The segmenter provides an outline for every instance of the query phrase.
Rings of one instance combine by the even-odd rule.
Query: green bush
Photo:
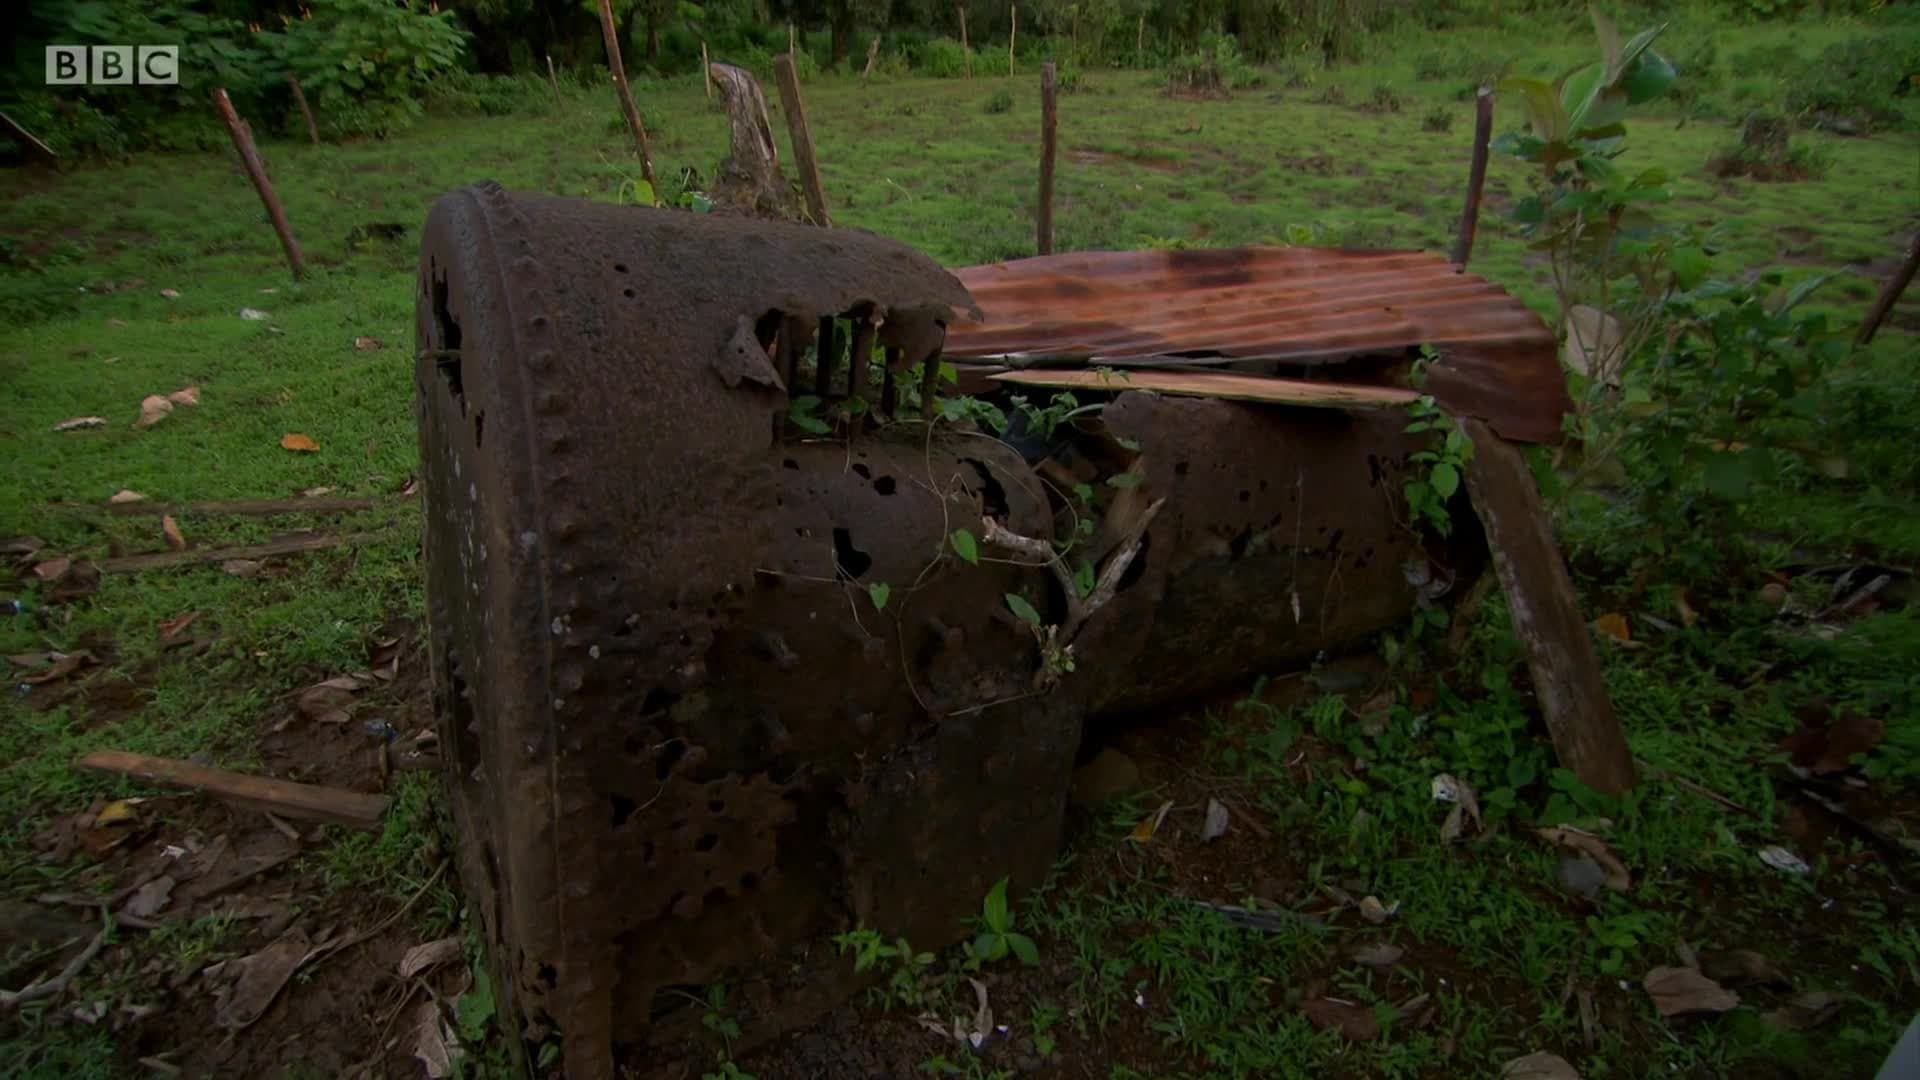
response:
[[[1202,93],[1213,93],[1257,87],[1264,81],[1259,71],[1246,60],[1234,35],[1203,35],[1198,49],[1179,55],[1168,66],[1169,81],[1174,89]]]
[[[1013,106],[1013,95],[1009,89],[1003,87],[993,92],[986,100],[983,105],[984,112],[991,114],[1003,114],[1009,112]]]
[[[1910,87],[1903,96],[1899,91],[1920,68],[1920,26],[1905,24],[1831,45],[1788,82],[1785,107],[1820,126],[1864,131],[1875,127],[1909,129],[1920,126],[1920,88]]]
[[[420,96],[434,78],[457,68],[467,39],[450,9],[429,13],[419,0],[311,0],[310,17],[288,24],[287,30],[268,41],[278,67],[295,72],[304,86],[322,129],[334,135],[384,134],[405,127],[421,114]]]
[[[1423,129],[1429,132],[1440,133],[1449,132],[1452,127],[1454,116],[1453,112],[1443,106],[1435,106],[1423,117]]]

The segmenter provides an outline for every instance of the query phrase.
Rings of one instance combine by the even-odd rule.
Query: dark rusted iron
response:
[[[1378,382],[1403,379],[1406,363],[1421,345],[1434,346],[1441,358],[1429,367],[1427,389],[1452,410],[1485,419],[1508,438],[1552,443],[1560,438],[1559,419],[1570,407],[1553,334],[1537,314],[1496,285],[1429,252],[1245,248],[1216,250],[1073,253],[971,267],[956,272],[985,313],[984,319],[955,321],[944,349],[949,360],[1003,361],[1016,366],[1064,362],[1112,366],[1214,366],[1341,381]]]
[[[618,1059],[651,1076],[699,1045],[699,988],[725,980],[747,1044],[814,1019],[857,986],[826,936],[859,924],[935,949],[959,938],[993,880],[1032,886],[1053,861],[1082,722],[1176,702],[1398,625],[1437,582],[1469,577],[1485,559],[1471,515],[1461,514],[1456,549],[1429,551],[1407,525],[1399,474],[1418,443],[1400,416],[1119,394],[1101,417],[1024,446],[944,423],[884,423],[856,440],[781,429],[821,319],[849,319],[856,368],[879,347],[895,368],[937,372],[946,323],[972,303],[955,277],[906,247],[864,233],[509,194],[490,183],[442,197],[425,227],[417,305],[417,374],[434,694],[470,900],[491,943],[503,1011],[533,1037],[563,1036],[569,1077],[611,1077]],[[1046,544],[1069,535],[1077,514],[1039,469],[1093,481],[1132,470],[1141,484],[1104,505],[1094,553],[1132,552],[1107,601],[1074,629],[1075,668],[1047,691],[1037,637],[999,599],[1018,592],[1056,627],[1073,606],[1047,569],[1013,558],[964,562],[949,553],[952,530],[999,528]],[[1143,532],[1121,521],[1150,498]],[[866,589],[891,586],[884,611]]]

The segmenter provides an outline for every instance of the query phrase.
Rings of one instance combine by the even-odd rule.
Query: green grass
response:
[[[1091,1037],[1126,1018],[1143,991],[1168,1072],[1138,1061],[1112,1075],[1475,1075],[1531,1049],[1560,1049],[1590,1077],[1732,1073],[1752,1065],[1869,1072],[1920,996],[1920,938],[1886,911],[1884,883],[1870,866],[1805,884],[1762,867],[1752,850],[1777,839],[1778,811],[1762,767],[1810,693],[1881,710],[1891,728],[1877,780],[1904,797],[1920,774],[1920,627],[1911,613],[1878,614],[1825,643],[1773,634],[1765,617],[1726,597],[1706,622],[1638,654],[1609,653],[1608,685],[1639,756],[1754,809],[1747,819],[1658,781],[1613,804],[1556,779],[1496,605],[1476,637],[1471,666],[1438,678],[1432,707],[1397,704],[1380,735],[1363,734],[1340,702],[1300,710],[1246,709],[1215,719],[1208,766],[1243,787],[1308,883],[1356,882],[1403,907],[1385,936],[1442,958],[1454,981],[1418,983],[1437,1009],[1431,1025],[1354,1048],[1306,1023],[1284,991],[1317,978],[1336,996],[1388,1009],[1415,991],[1343,960],[1348,926],[1253,936],[1177,899],[1149,861],[1137,880],[1068,876],[1019,915],[1066,978],[1023,1023],[1038,1035]],[[638,169],[610,94],[575,90],[510,117],[436,117],[394,141],[264,148],[313,273],[293,283],[250,186],[228,155],[144,156],[116,166],[0,178],[12,225],[0,254],[0,370],[9,392],[0,423],[0,535],[32,534],[76,555],[161,550],[158,520],[87,510],[124,487],[163,501],[396,492],[415,468],[411,316],[417,231],[396,244],[350,242],[358,226],[395,221],[416,230],[438,194],[474,181],[611,201]],[[1162,73],[1086,70],[1061,104],[1055,240],[1061,250],[1275,243],[1305,227],[1321,244],[1446,249],[1458,221],[1476,81],[1499,70],[1548,75],[1587,57],[1584,25],[1550,33],[1512,18],[1494,27],[1376,42],[1372,64],[1264,71],[1264,84],[1216,101],[1167,97]],[[25,586],[26,611],[0,624],[0,652],[93,647],[138,706],[106,709],[98,692],[45,712],[10,695],[0,712],[0,870],[14,893],[47,886],[26,841],[46,818],[136,786],[73,771],[74,755],[102,745],[247,767],[289,690],[361,666],[380,626],[422,610],[417,520],[401,511],[253,521],[182,514],[178,524],[196,544],[251,543],[294,527],[396,528],[392,541],[290,560],[284,575],[241,580],[212,567],[109,576],[87,602],[55,608]],[[1682,21],[1665,40],[1683,58],[1718,35],[1709,91],[1633,123],[1629,163],[1675,176],[1671,219],[1730,227],[1715,273],[1732,278],[1783,260],[1795,277],[1838,268],[1855,272],[1820,297],[1843,322],[1856,318],[1913,225],[1920,173],[1911,136],[1795,136],[1832,165],[1820,179],[1776,184],[1711,178],[1706,160],[1736,135],[1739,114],[1786,94],[1775,67],[1739,59],[1785,48],[1805,58],[1867,29],[1842,22],[1719,27]],[[835,222],[900,237],[952,266],[1032,254],[1039,123],[1037,91],[1028,78],[811,82],[807,100]],[[1846,993],[1849,1011],[1814,1034],[1776,1035],[1748,1007],[1715,1021],[1657,1024],[1635,982],[1679,942],[1776,948],[1814,984]],[[1911,450],[1886,437],[1846,447],[1859,477],[1773,496],[1761,515],[1780,542],[1832,553],[1869,540],[1885,559],[1920,557]],[[434,784],[416,775],[402,781],[385,831],[344,837],[312,859],[330,887],[406,898],[437,865]],[[666,194],[711,175],[726,146],[725,122],[693,78],[638,85]],[[1610,818],[1609,841],[1636,873],[1635,890],[1578,912],[1555,890],[1554,859],[1528,826],[1558,816]],[[1548,311],[1544,264],[1497,217],[1527,190],[1521,167],[1496,158],[1473,267]],[[1916,407],[1915,338],[1895,325],[1841,375],[1883,429]],[[1446,770],[1472,782],[1487,802],[1487,835],[1442,848],[1428,778]],[[81,1031],[36,1046],[28,1075],[104,1075],[105,1036]],[[1076,865],[1103,858],[1156,802],[1141,798],[1106,809],[1077,841]],[[1630,525],[1603,506],[1583,506],[1566,521],[1568,545],[1604,557]],[[216,644],[192,658],[162,648],[157,624],[191,610]],[[142,396],[198,385],[202,400],[146,431],[131,428]],[[1565,986],[1591,987],[1617,1018],[1589,1051]],[[151,946],[175,957],[218,945],[220,928],[189,926]],[[426,926],[452,925],[457,902],[442,880],[422,909]],[[107,417],[106,429],[56,435],[51,425],[80,414]],[[1307,781],[1286,763],[1309,745],[1327,756]],[[1623,591],[1603,574],[1582,581],[1597,606]],[[282,451],[288,431],[317,439],[317,455]],[[1773,680],[1748,687],[1751,669],[1785,658]],[[1825,899],[1843,902],[1850,918],[1821,918]]]

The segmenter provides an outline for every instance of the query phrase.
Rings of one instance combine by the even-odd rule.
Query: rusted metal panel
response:
[[[906,363],[939,355],[944,322],[971,302],[956,278],[908,248],[864,234],[516,195],[487,184],[441,198],[424,229],[415,335],[434,689],[468,895],[491,942],[503,1009],[535,1037],[561,1033],[570,1077],[611,1077],[616,1059],[649,1076],[681,1060],[702,1027],[687,992],[725,980],[749,1043],[815,1018],[857,986],[826,936],[859,924],[935,949],[958,939],[993,880],[1035,884],[1054,859],[1082,723],[1216,689],[1403,622],[1421,597],[1413,585],[1477,566],[1477,548],[1429,552],[1407,521],[1398,472],[1419,443],[1397,415],[1120,394],[1097,424],[1071,426],[1040,452],[1047,464],[1138,444],[1140,490],[1161,502],[1110,602],[1077,628],[1075,671],[1047,685],[1035,636],[999,599],[1020,592],[1055,626],[1071,605],[1049,572],[1027,560],[953,558],[950,531],[995,525],[1047,545],[1072,534],[1073,515],[1013,444],[965,427],[904,423],[810,438],[783,424],[811,342],[858,340]],[[853,331],[815,336],[823,319],[852,314]],[[884,610],[866,588],[891,586]]]
[[[950,360],[1000,360],[1017,367],[1068,361],[1110,366],[1218,366],[1376,385],[1405,373],[1397,367],[1352,363],[1366,358],[1404,361],[1423,344],[1440,351],[1428,389],[1451,408],[1485,419],[1508,438],[1550,442],[1559,439],[1559,419],[1570,407],[1550,328],[1534,312],[1498,286],[1433,254],[1414,251],[1358,251],[1303,248],[1245,248],[1215,250],[1073,253],[969,267],[955,271],[985,315],[958,318],[949,329],[945,353]]]

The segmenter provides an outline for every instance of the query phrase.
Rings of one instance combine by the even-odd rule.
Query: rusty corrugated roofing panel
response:
[[[1242,247],[1238,249],[1068,253],[954,270],[983,313],[981,320],[960,315],[948,330],[945,353],[954,360],[1079,361],[1094,364],[1151,364],[1155,358],[1217,357],[1223,363],[1263,361],[1313,367],[1361,356],[1396,355],[1426,343],[1447,357],[1432,367],[1430,389],[1450,407],[1483,417],[1509,437],[1541,442],[1558,438],[1560,416],[1569,406],[1553,333],[1539,317],[1504,289],[1429,252]]]

